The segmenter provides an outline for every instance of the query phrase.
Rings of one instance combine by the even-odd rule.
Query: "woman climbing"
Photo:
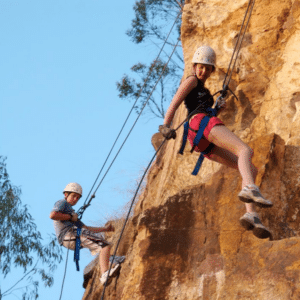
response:
[[[183,101],[188,111],[189,117],[189,123],[188,138],[192,146],[202,119],[206,116],[210,117],[207,125],[204,130],[203,135],[199,143],[194,150],[198,152],[202,152],[204,156],[211,160],[222,164],[232,168],[238,169],[242,177],[242,189],[238,196],[241,201],[245,202],[246,212],[240,219],[241,225],[248,230],[253,230],[253,234],[259,238],[266,238],[271,236],[270,232],[261,222],[255,209],[255,205],[262,207],[272,207],[272,202],[264,198],[255,184],[255,180],[257,173],[257,169],[252,163],[253,150],[227,128],[220,119],[210,114],[211,108],[214,104],[214,100],[208,89],[204,87],[206,81],[215,70],[216,62],[216,55],[213,49],[208,46],[201,46],[196,50],[192,61],[194,74],[188,77],[182,82],[171,103],[165,115],[164,124],[160,126],[159,131],[168,139],[177,137],[175,130],[170,128],[171,123],[178,108]],[[222,111],[225,107],[225,100],[218,104]]]

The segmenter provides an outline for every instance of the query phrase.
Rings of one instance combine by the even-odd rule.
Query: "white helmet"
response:
[[[79,196],[82,196],[82,187],[77,183],[71,183],[67,184],[67,185],[64,190],[63,193],[68,192],[74,192],[81,195]]]
[[[207,46],[202,46],[198,48],[197,49],[192,59],[192,63],[199,63],[211,65],[214,67],[216,67],[216,54],[214,50],[211,47]]]

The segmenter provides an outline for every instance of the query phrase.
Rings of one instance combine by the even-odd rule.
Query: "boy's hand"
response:
[[[115,229],[110,223],[109,225],[105,227],[105,230],[106,232],[115,231]]]
[[[78,217],[77,212],[76,214],[75,212],[71,214],[71,217],[72,218],[69,220],[74,222],[78,221]]]

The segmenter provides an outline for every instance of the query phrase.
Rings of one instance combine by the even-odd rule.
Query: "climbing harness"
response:
[[[211,117],[215,117],[220,109],[219,103],[224,100],[227,95],[228,89],[238,101],[237,97],[234,93],[229,87],[229,85],[232,75],[238,56],[243,40],[245,34],[248,26],[255,2],[255,0],[249,0],[247,8],[235,46],[228,68],[227,72],[222,85],[223,89],[216,93],[220,93],[220,95],[216,101],[215,108],[207,108],[206,111],[207,116],[202,119],[198,130],[196,131],[189,127],[189,120],[184,125],[184,129],[181,148],[178,153],[183,155],[183,153],[187,140],[189,130],[195,131],[197,134],[193,141],[193,145],[191,150],[191,154],[200,141],[203,136],[204,131]],[[209,64],[214,65],[215,61],[213,49],[207,46],[202,46],[197,49],[195,53],[193,58],[193,62],[209,60]],[[208,154],[214,146],[213,144],[210,144],[205,150],[201,152],[194,169],[192,175],[196,176],[201,168],[202,163],[204,159],[204,155]]]
[[[196,132],[196,137],[194,138],[193,145],[191,150],[191,154],[193,152],[195,148],[199,143],[203,135],[204,131],[207,126],[209,121],[212,116],[216,116],[218,111],[217,109],[210,109],[212,108],[205,110],[208,115],[204,117],[201,121],[199,128],[200,129],[196,131],[189,127],[189,121],[185,122],[184,126],[184,130],[181,148],[180,147],[179,154],[183,155],[183,152],[187,141],[188,133],[189,130]],[[204,159],[204,155],[208,154],[210,152],[214,145],[210,144],[205,150],[201,152],[196,164],[196,165],[192,173],[192,175],[197,175],[201,167],[202,163]]]

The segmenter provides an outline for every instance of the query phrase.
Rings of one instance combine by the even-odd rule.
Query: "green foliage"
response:
[[[135,17],[132,21],[131,28],[126,32],[132,39],[136,43],[140,43],[152,37],[154,37],[160,40],[165,40],[166,36],[166,32],[165,28],[169,26],[170,20],[174,20],[184,4],[184,0],[141,0],[136,2],[133,8],[135,13]],[[181,21],[179,18],[177,23],[178,35],[181,24]]]
[[[22,278],[17,279],[15,284],[9,288],[6,285],[4,291],[0,290],[0,299],[5,297],[16,291],[22,291],[22,300],[37,299],[38,297],[39,280],[43,282],[45,286],[51,287],[53,283],[53,273],[56,268],[56,264],[62,260],[61,249],[56,240],[54,235],[50,236],[49,244],[43,245],[42,241],[42,237],[26,205],[22,205],[20,198],[21,190],[10,182],[6,167],[5,159],[0,155],[0,270],[4,278],[15,268],[23,272]],[[26,285],[21,288],[17,285],[22,282],[26,282]]]
[[[165,64],[173,50],[173,48],[180,36],[181,18],[177,18],[184,4],[184,0],[141,0],[136,2],[133,8],[135,13],[135,17],[132,21],[131,28],[127,31],[127,35],[131,37],[132,41],[136,43],[146,42],[150,41],[155,47],[160,48],[167,39],[165,50],[162,53],[160,60],[154,61],[149,65],[138,63],[132,67],[133,78],[126,74],[123,77],[117,84],[120,99],[132,100],[136,100],[141,97],[135,109],[138,114],[144,106],[152,90],[160,76]],[[147,107],[155,117],[164,118],[165,111],[179,83],[181,73],[183,69],[183,62],[182,55],[177,48],[174,54],[163,74],[155,93],[149,99]],[[170,29],[176,19],[177,30],[171,34],[167,41]],[[139,96],[142,87],[144,89]]]
[[[119,97],[123,99],[131,98],[135,99],[140,98],[140,100],[135,108],[136,112],[139,113],[149,98],[148,104],[148,108],[155,117],[164,118],[165,112],[165,106],[169,101],[174,91],[170,92],[168,97],[164,94],[165,89],[171,90],[177,85],[173,82],[180,79],[176,73],[176,69],[173,65],[165,67],[165,63],[159,60],[159,61],[153,63],[149,66],[139,63],[133,66],[131,69],[134,73],[139,75],[141,81],[137,82],[136,80],[125,75],[120,82],[117,82],[117,88],[119,92]],[[150,98],[149,97],[157,81],[162,74],[161,79],[158,84],[160,95],[159,97],[156,97],[158,92],[152,94]],[[159,98],[160,97],[159,103],[155,98]],[[140,92],[142,87],[143,87],[141,94]]]

